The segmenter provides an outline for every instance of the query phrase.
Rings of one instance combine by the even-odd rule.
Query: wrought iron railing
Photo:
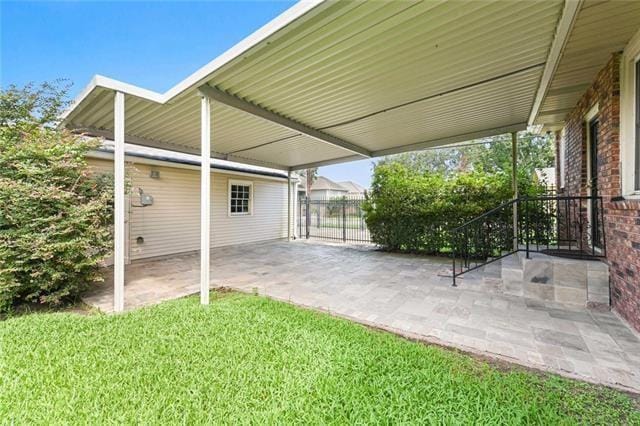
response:
[[[528,258],[530,252],[540,252],[552,255],[576,258],[597,258],[606,256],[606,245],[604,227],[602,197],[578,196],[542,196],[538,197],[523,197],[509,201],[473,219],[451,231],[453,267],[453,285],[455,286],[457,277],[520,251],[525,252]],[[517,214],[514,222],[514,209]]]

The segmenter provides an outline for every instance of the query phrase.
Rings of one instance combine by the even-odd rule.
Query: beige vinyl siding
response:
[[[130,179],[131,191],[131,211],[129,219],[130,255],[133,260],[198,250],[200,242],[199,209],[200,172],[196,169],[161,166],[127,162],[127,175]],[[287,194],[286,180],[263,179],[258,175],[252,176],[213,172],[212,193],[212,219],[211,230],[213,247],[277,239],[286,238],[287,216],[286,212]],[[228,216],[228,184],[229,180],[249,181],[253,183],[253,214],[249,216]],[[112,161],[91,158],[88,163],[98,172],[112,172]],[[145,207],[134,207],[140,204],[138,193],[139,188],[154,198],[153,205]],[[154,179],[149,176],[152,169],[160,172],[160,179]],[[144,238],[144,244],[138,244],[136,240],[140,236]]]

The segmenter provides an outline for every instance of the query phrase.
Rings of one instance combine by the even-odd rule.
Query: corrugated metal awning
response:
[[[212,106],[212,153],[214,157],[286,169],[377,156],[467,140],[526,128],[556,30],[567,5],[559,0],[540,2],[484,1],[330,2],[300,3],[163,95],[97,76],[65,116],[64,126],[111,138],[113,134],[113,91],[126,93],[125,129],[127,142],[190,153],[200,152],[200,111],[199,88],[205,85],[257,109],[291,120],[344,143],[328,143],[217,101]]]

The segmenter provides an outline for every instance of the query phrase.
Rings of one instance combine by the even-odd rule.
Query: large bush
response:
[[[99,262],[110,252],[111,238],[112,195],[108,177],[90,175],[84,156],[96,143],[75,136],[66,131],[56,129],[54,121],[64,104],[65,91],[58,86],[45,84],[39,88],[28,86],[22,89],[11,87],[0,92],[0,310],[6,310],[16,303],[27,302],[58,304],[75,296],[90,283],[100,279]]]
[[[502,172],[489,173],[481,171],[467,171],[448,175],[438,172],[418,172],[413,168],[399,162],[386,162],[375,167],[371,191],[365,204],[365,218],[373,241],[388,250],[437,254],[448,253],[451,248],[451,239],[450,230],[513,198],[510,174]],[[534,187],[529,176],[520,173],[519,186],[521,193],[533,195],[539,193],[540,188]]]

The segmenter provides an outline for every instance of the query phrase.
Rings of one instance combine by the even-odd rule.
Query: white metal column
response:
[[[298,233],[298,226],[297,222],[299,221],[299,200],[298,196],[299,184],[299,177],[294,181],[293,190],[293,206],[292,210],[293,220],[293,238],[296,239],[300,238],[300,235]]]
[[[125,236],[125,156],[124,148],[125,138],[125,95],[121,92],[116,92],[114,104],[114,218],[114,303],[113,308],[115,312],[120,312],[124,310]]]
[[[201,102],[201,224],[200,228],[201,232],[201,257],[200,296],[201,304],[205,305],[209,304],[210,262],[210,228],[211,206],[210,183],[211,185],[211,154],[210,145],[211,133],[210,135],[211,112],[210,101],[208,97],[202,95]]]
[[[512,140],[512,181],[513,197],[515,201],[518,197],[517,168],[517,132],[511,132]],[[518,204],[516,201],[513,205],[513,250],[518,250]]]
[[[291,201],[292,199],[291,176],[291,171],[288,171],[287,180],[287,235],[288,241],[291,241],[292,221],[292,205]]]

